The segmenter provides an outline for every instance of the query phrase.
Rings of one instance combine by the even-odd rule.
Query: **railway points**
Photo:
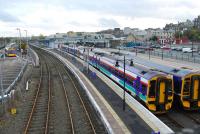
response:
[[[78,79],[78,86],[85,90],[89,89],[86,94],[90,96],[90,103],[94,100],[93,105],[95,105],[97,113],[101,115],[99,118],[101,117],[101,121],[104,122],[104,127],[102,127],[102,123],[100,128],[104,128],[106,126],[108,132],[114,133],[150,133],[155,132],[168,133],[172,133],[181,131],[185,131],[185,128],[189,128],[193,127],[196,129],[199,124],[199,113],[194,114],[190,114],[186,112],[171,110],[167,113],[162,115],[156,115],[156,117],[150,112],[141,108],[141,104],[134,100],[130,94],[126,93],[126,109],[124,112],[122,109],[123,89],[110,79],[91,66],[89,64],[89,73],[87,70],[88,64],[78,58],[66,53],[62,52],[62,53],[57,50],[47,49],[38,56],[42,59],[41,65],[45,60],[45,65],[48,64],[49,71],[51,78],[51,94],[53,94],[53,98],[51,95],[51,100],[48,104],[53,107],[46,108],[46,103],[42,103],[35,101],[39,104],[45,104],[43,105],[39,105],[38,109],[44,112],[40,112],[39,117],[47,117],[46,114],[49,113],[49,117],[47,123],[42,127],[48,126],[46,129],[52,133],[67,132],[71,131],[70,127],[59,129],[62,125],[55,126],[55,123],[59,125],[59,121],[66,116],[60,116],[59,118],[60,111],[67,115],[63,110],[66,105],[60,105],[63,106],[59,108],[60,101],[56,99],[62,95],[61,93],[57,93],[57,89],[64,89],[66,88],[65,84],[69,85],[71,84],[66,82],[70,80],[64,70],[66,69],[71,76],[73,76],[72,81]],[[27,132],[31,132],[35,133],[38,129],[38,125],[41,120],[44,124],[44,120],[42,121],[42,118],[38,118],[36,109],[36,113],[33,113],[34,116],[29,119],[34,118],[37,125],[30,123],[27,128]],[[81,127],[75,128],[77,132],[81,131],[77,128],[81,128],[85,125],[86,130],[84,130],[86,133],[92,130],[85,124],[90,124],[90,122],[79,126]],[[30,106],[25,108],[28,114],[25,115],[25,123],[31,111]],[[10,71],[10,75],[8,73],[6,82],[12,79],[12,75],[15,71]],[[101,133],[106,131],[101,129],[102,130],[96,130]],[[42,77],[47,78],[48,81],[47,74]],[[60,65],[64,63],[63,67],[56,65]],[[31,91],[34,87],[30,85]],[[45,82],[41,85],[46,85],[47,82]],[[92,112],[88,112],[89,115],[94,113]],[[72,115],[72,118],[77,117],[77,116]],[[44,129],[39,129],[40,132],[44,130]],[[55,109],[60,109],[59,111],[55,111]],[[29,100],[33,102],[33,98]],[[45,50],[40,50],[39,53]],[[78,124],[74,121],[73,124]],[[73,120],[80,120],[76,118]],[[56,60],[57,57],[60,61]],[[70,117],[65,117],[68,119]]]

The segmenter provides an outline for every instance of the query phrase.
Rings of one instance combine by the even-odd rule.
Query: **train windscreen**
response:
[[[189,95],[190,93],[190,89],[191,83],[190,85],[191,81],[190,78],[185,78],[184,86],[183,91],[183,95]]]
[[[200,76],[192,76],[191,79],[191,83],[192,95],[192,99],[197,100],[199,97],[200,99],[199,93],[200,95],[199,91],[200,93],[199,89],[200,91]]]
[[[151,81],[150,82],[149,95],[150,98],[154,98],[155,96],[155,94],[156,90],[155,92],[156,88],[156,80],[153,80]]]

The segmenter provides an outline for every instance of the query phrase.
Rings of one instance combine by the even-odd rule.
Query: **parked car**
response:
[[[182,51],[183,48],[181,47],[177,47],[176,50],[178,51]]]
[[[182,48],[182,52],[185,53],[191,53],[193,51],[192,48]]]

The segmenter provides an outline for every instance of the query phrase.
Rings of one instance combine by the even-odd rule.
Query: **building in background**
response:
[[[194,28],[196,28],[200,29],[200,14],[198,17],[193,20],[194,26]]]

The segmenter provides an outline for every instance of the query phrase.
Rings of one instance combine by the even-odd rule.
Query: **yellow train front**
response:
[[[146,106],[147,104],[148,109],[155,113],[164,113],[172,108],[173,98],[174,93],[173,88],[173,81],[171,77],[172,76],[165,76],[159,75],[150,79],[148,83],[148,92]]]
[[[184,73],[181,69],[179,72],[179,75],[182,71],[182,75],[178,76],[174,76],[175,96],[176,101],[180,102],[181,106],[186,110],[199,110],[200,108],[200,72],[193,72],[189,70],[185,70]]]
[[[16,49],[14,48],[9,48],[7,49],[6,50],[6,56],[9,57],[16,57]]]

